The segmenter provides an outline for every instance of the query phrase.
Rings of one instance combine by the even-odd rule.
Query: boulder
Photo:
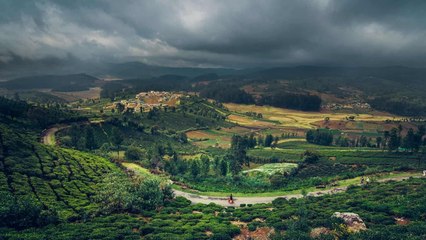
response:
[[[365,224],[358,214],[354,213],[350,213],[346,212],[346,213],[335,212],[332,216],[338,218],[343,219],[343,220],[348,229],[349,232],[358,232],[364,230],[368,229],[367,228]]]

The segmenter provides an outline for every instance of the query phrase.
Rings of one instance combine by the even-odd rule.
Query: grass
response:
[[[290,172],[293,169],[297,167],[297,164],[291,163],[272,163],[268,164],[265,164],[256,168],[255,168],[248,170],[243,171],[243,173],[260,173],[268,175],[272,175],[278,173]]]
[[[122,163],[121,163],[124,167],[135,172],[137,175],[144,176],[150,176],[152,175],[148,169],[144,168],[139,165],[134,163],[124,162]]]
[[[112,151],[108,152],[107,157],[108,155],[111,159],[124,160],[125,156],[125,151],[120,150],[118,154],[117,151]]]
[[[230,146],[231,139],[234,134],[247,134],[251,132],[251,129],[246,128],[242,127],[232,127],[230,128],[211,129],[188,131],[186,133],[189,139],[191,139],[193,144],[199,147],[203,148],[214,147],[229,148]]]
[[[122,161],[121,165],[129,170],[134,172],[137,176],[139,176],[143,178],[155,178],[159,179],[162,183],[163,184],[169,184],[170,180],[168,177],[169,176],[161,175],[156,175],[152,174],[149,170],[135,163],[123,162]]]

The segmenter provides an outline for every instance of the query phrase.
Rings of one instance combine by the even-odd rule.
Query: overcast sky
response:
[[[124,61],[135,60],[147,63],[172,66],[219,66],[236,67],[306,65],[334,65],[367,66],[401,65],[426,67],[426,1],[367,0],[363,1],[331,0],[296,0],[292,1],[276,0],[261,0],[246,1],[240,0],[184,1],[172,0],[168,1],[116,0],[105,1],[85,0],[60,1],[0,0],[0,61],[10,61],[14,55],[30,59],[40,59],[48,57],[66,58],[70,56],[89,61]]]

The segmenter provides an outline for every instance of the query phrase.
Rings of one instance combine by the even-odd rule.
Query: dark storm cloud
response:
[[[253,1],[236,0],[232,1],[217,0],[205,1],[138,1],[134,0],[118,1],[48,1],[28,1],[0,0],[0,60],[7,61],[14,55],[31,59],[41,59],[47,57],[67,58],[70,54],[80,59],[89,60],[114,61],[139,60],[148,63],[171,65],[212,66],[233,66],[240,67],[249,66],[311,64],[330,65],[384,65],[395,64],[415,66],[426,66],[426,1],[407,1],[377,0],[373,1],[321,0],[308,0],[286,1],[281,0]]]

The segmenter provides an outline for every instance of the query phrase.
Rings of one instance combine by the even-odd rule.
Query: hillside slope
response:
[[[0,128],[0,193],[2,196],[10,194],[19,199],[30,199],[41,205],[43,210],[52,210],[56,211],[60,219],[76,219],[88,214],[97,206],[90,200],[96,189],[96,185],[102,178],[103,174],[119,170],[118,168],[107,160],[93,155],[72,150],[45,146],[30,140],[30,137],[16,129],[11,129],[1,123]]]

